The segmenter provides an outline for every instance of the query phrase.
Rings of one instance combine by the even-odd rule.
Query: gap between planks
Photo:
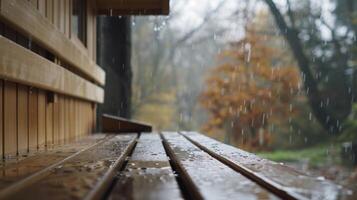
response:
[[[180,187],[182,195],[183,195],[185,199],[189,199],[202,200],[204,199],[202,195],[200,193],[194,182],[192,180],[189,175],[184,168],[176,158],[175,160],[175,154],[173,150],[170,147],[167,140],[165,138],[162,133],[160,133],[160,137],[161,137],[164,148],[167,154],[170,159],[170,164],[173,170],[174,171],[178,174],[177,181]]]
[[[178,133],[181,135],[193,144],[199,148],[203,151],[207,153],[214,158],[231,168],[244,176],[248,178],[259,185],[283,199],[291,200],[306,199],[306,198],[298,194],[292,192],[288,192],[281,186],[260,175],[245,167],[232,162],[224,157],[218,154],[206,147],[197,142],[181,132]]]

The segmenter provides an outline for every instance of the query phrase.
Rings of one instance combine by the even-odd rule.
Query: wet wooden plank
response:
[[[184,136],[202,149],[209,153],[214,157],[220,160],[229,166],[263,185],[284,198],[297,199],[338,199],[339,191],[337,186],[326,180],[321,180],[299,172],[287,166],[264,159],[261,158],[255,155],[217,141],[196,132],[181,132]]]
[[[26,157],[17,157],[16,159],[8,160],[1,162],[0,171],[0,200],[10,194],[19,190],[27,185],[32,183],[50,172],[50,170],[61,164],[65,160],[77,154],[82,151],[91,147],[99,144],[105,140],[111,138],[112,136],[107,137],[102,134],[96,134],[68,144],[59,147],[51,148],[31,154]]]
[[[163,132],[164,143],[170,157],[175,164],[177,172],[183,181],[189,194],[191,194],[193,199],[237,199],[235,198],[244,199],[279,199],[277,197],[252,181],[215,159],[205,152],[201,150],[181,135],[175,132]]]
[[[109,196],[109,199],[121,199],[123,198],[136,200],[143,199],[154,199],[152,200],[161,199],[165,200],[168,199],[182,199],[182,197],[178,185],[161,140],[157,133],[144,133],[146,134],[141,134],[134,151],[124,171],[119,174],[115,185]]]
[[[82,199],[86,198],[91,199],[99,199],[108,188],[114,177],[116,171],[124,162],[127,155],[134,146],[137,136],[135,133],[130,135],[121,135],[115,136],[66,160],[66,161],[47,171],[46,176],[42,176],[40,180],[28,184],[19,191],[13,192],[6,197],[10,199],[45,199],[49,197],[52,199]]]
[[[152,130],[152,126],[150,125],[119,117],[105,114],[103,114],[102,117],[102,128],[104,132],[108,133],[111,132],[118,133],[137,132],[135,133],[144,132],[151,132]]]

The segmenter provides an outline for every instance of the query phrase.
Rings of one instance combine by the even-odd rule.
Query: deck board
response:
[[[317,178],[306,175],[287,166],[264,159],[261,158],[255,155],[217,141],[201,134],[194,132],[182,132],[183,135],[202,149],[209,153],[214,157],[230,166],[238,171],[243,171],[245,175],[250,176],[258,182],[262,181],[271,185],[276,189],[281,191],[275,191],[285,198],[308,199],[338,199],[339,191],[338,186],[326,180],[320,180]]]
[[[53,168],[48,170],[48,173],[39,180],[27,185],[17,192],[10,193],[7,197],[11,199],[45,199],[49,197],[52,199],[82,199],[86,198],[93,199],[97,199],[101,197],[113,179],[115,170],[123,163],[128,152],[133,147],[136,138],[136,134],[132,134],[130,135],[120,135],[109,138],[92,147],[81,152],[75,156],[70,158]]]
[[[146,133],[141,135],[135,149],[124,171],[119,174],[118,179],[108,199],[131,199],[135,200],[142,199],[153,199],[157,200],[161,199],[165,200],[168,199],[172,200],[177,199],[182,199],[178,185],[161,140],[157,133]]]
[[[169,155],[177,163],[180,170],[178,173],[185,181],[189,188],[193,188],[195,190],[190,191],[191,194],[196,192],[194,199],[237,199],[235,198],[244,199],[279,199],[277,197],[250,180],[230,168],[212,157],[193,144],[181,135],[175,132],[163,132],[164,143],[167,144]]]
[[[75,142],[70,143],[59,147],[52,148],[50,147],[46,150],[45,150],[30,154],[25,157],[19,157],[2,161],[0,167],[0,198],[3,197],[15,188],[19,188],[15,185],[35,174],[40,172],[46,168],[59,162],[76,153],[93,145],[98,143],[103,140],[105,136],[103,134],[99,134],[84,138]]]
[[[65,161],[54,168],[48,170],[48,173],[39,180],[27,185],[17,192],[12,193],[6,197],[13,199],[45,199],[49,197],[52,199],[82,199],[86,198],[91,199],[97,199],[101,197],[113,179],[115,170],[124,162],[127,154],[133,146],[136,138],[136,134],[131,134],[129,135],[120,135],[112,137],[92,147]]]

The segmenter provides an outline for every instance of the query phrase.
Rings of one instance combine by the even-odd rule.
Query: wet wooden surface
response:
[[[102,126],[103,132],[110,133],[134,133],[151,132],[152,130],[152,126],[144,123],[138,122],[131,120],[127,120],[127,119],[111,115],[106,114],[102,114]]]
[[[130,199],[137,200],[148,199],[157,200],[161,199],[165,200],[168,199],[172,200],[177,199],[182,199],[180,190],[175,178],[175,176],[171,167],[160,137],[157,133],[144,133],[146,134],[141,134],[134,151],[130,158],[130,159],[124,170],[118,174],[115,185],[108,198],[109,199]]]
[[[354,199],[340,192],[341,188],[329,181],[307,176],[284,165],[260,158],[252,154],[224,144],[195,132],[166,132],[159,134],[155,133],[129,134],[95,134],[59,147],[50,146],[40,152],[8,158],[0,164],[0,199],[132,199],[136,200],[147,199],[266,199],[340,199],[347,200]]]
[[[22,188],[22,189],[8,195],[7,198],[14,199],[45,199],[49,197],[52,199],[82,199],[87,198],[96,199],[100,197],[102,193],[106,191],[105,185],[109,186],[114,176],[114,172],[124,161],[127,154],[133,146],[136,138],[136,134],[132,134],[130,135],[123,135],[106,138],[104,141],[82,152],[75,156],[68,159],[64,162],[57,166],[48,170],[49,172],[39,180]]]
[[[165,132],[163,135],[164,141],[167,145],[170,157],[175,160],[175,162],[178,166],[180,175],[184,176],[185,183],[189,188],[193,188],[198,192],[192,197],[195,199],[238,199],[278,199],[277,197],[250,180],[230,168],[212,157],[200,149],[178,133],[174,132]],[[191,189],[190,194],[196,193]]]
[[[96,134],[62,146],[54,148],[49,146],[46,150],[36,152],[36,153],[25,155],[27,156],[20,156],[7,159],[1,162],[0,169],[0,197],[6,196],[10,192],[15,188],[16,189],[25,182],[25,183],[29,181],[31,176],[38,176],[42,174],[42,170],[55,165],[67,158],[75,154],[80,151],[90,147],[102,141],[106,137],[111,137],[103,134]]]
[[[276,163],[259,157],[255,155],[233,147],[222,143],[201,134],[194,132],[183,132],[181,133],[196,145],[208,152],[214,157],[240,172],[244,171],[245,175],[250,176],[257,181],[263,181],[271,185],[277,189],[281,190],[289,195],[293,198],[300,199],[339,199],[340,191],[339,187],[326,180],[322,180],[316,177],[311,177],[282,164]]]

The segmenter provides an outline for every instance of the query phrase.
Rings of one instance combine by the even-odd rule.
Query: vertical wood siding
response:
[[[0,156],[5,157],[9,157],[37,150],[55,144],[63,144],[81,136],[90,134],[93,130],[95,121],[96,109],[92,102],[87,101],[60,94],[54,94],[49,91],[47,91],[7,80],[0,79]],[[71,8],[72,0],[55,1],[53,0],[29,0],[30,3],[45,17],[51,22],[67,37],[71,38]],[[42,49],[0,21],[0,34],[25,47],[47,58],[46,50]],[[87,49],[85,49],[93,60],[95,60],[95,14],[93,10],[91,1],[88,1],[88,31],[87,35],[88,39]],[[67,67],[65,63],[55,57],[49,59],[58,64]]]

